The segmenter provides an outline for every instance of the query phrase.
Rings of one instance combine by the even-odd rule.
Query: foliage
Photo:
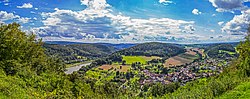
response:
[[[108,46],[100,44],[68,44],[68,45],[44,44],[44,46],[43,46],[46,50],[46,54],[52,56],[56,56],[60,58],[67,63],[71,63],[78,62],[95,59],[97,58],[104,57],[112,53],[117,50],[114,47],[110,46]]]
[[[232,53],[232,52],[236,53],[236,51],[233,45],[229,44],[219,44],[217,45],[213,45],[206,48],[207,55],[210,57],[217,58],[222,58],[226,56],[235,56],[236,54],[231,54],[227,52],[231,52]]]
[[[35,36],[33,34],[27,35],[20,30],[20,25],[15,23],[6,25],[2,24],[0,26],[0,86],[0,98],[46,98],[44,99],[51,98],[64,98],[68,99],[75,98],[91,98],[109,97],[114,96],[114,92],[116,91],[111,88],[116,88],[112,84],[105,86],[97,87],[102,88],[106,90],[106,92],[102,97],[101,93],[96,93],[95,88],[88,83],[84,79],[80,79],[78,74],[67,75],[63,72],[65,68],[64,64],[60,60],[53,58],[49,57],[44,53],[44,49],[42,48],[42,44],[41,40],[35,40]],[[112,93],[112,95],[108,94]]]
[[[151,42],[153,43],[149,43],[139,44],[130,48],[119,51],[117,52],[121,54],[121,55],[132,56],[152,56],[167,57],[174,56],[180,53],[183,53],[184,51],[184,47],[181,46],[176,44],[169,44],[163,43]]]

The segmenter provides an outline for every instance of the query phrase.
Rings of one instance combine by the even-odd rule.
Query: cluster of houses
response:
[[[141,85],[153,83],[160,82],[163,84],[168,84],[174,82],[179,82],[183,85],[188,82],[196,79],[208,77],[219,74],[222,72],[224,67],[228,65],[229,61],[233,59],[226,59],[226,62],[225,59],[213,59],[207,58],[209,59],[206,59],[195,62],[181,66],[174,67],[168,68],[173,70],[175,70],[166,74],[159,74],[151,72],[149,71],[151,70],[143,70],[142,72],[145,76],[145,78],[140,80],[140,83]]]

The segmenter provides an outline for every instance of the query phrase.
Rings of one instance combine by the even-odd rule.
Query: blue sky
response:
[[[17,0],[0,0],[0,23],[6,23],[17,22],[22,25],[22,30],[28,33],[36,33],[37,38],[41,38],[45,41],[66,41],[87,42],[92,43],[96,42],[117,43],[129,43],[152,42],[158,41],[161,42],[186,43],[197,43],[220,42],[230,42],[243,40],[246,34],[246,29],[250,21],[250,11],[249,7],[250,5],[249,0]]]

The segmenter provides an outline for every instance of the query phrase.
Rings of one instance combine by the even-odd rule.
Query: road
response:
[[[67,74],[71,74],[75,71],[81,70],[80,69],[81,67],[86,66],[92,64],[90,63],[85,63],[87,64],[82,64],[78,66],[71,67],[67,68],[66,69],[65,73]]]

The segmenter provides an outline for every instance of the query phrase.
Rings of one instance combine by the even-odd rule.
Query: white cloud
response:
[[[82,4],[87,6],[88,8],[86,9],[100,10],[101,10],[105,9],[111,5],[107,4],[106,0],[81,0],[81,2]]]
[[[33,8],[36,10],[38,10],[38,8]]]
[[[225,24],[226,25],[222,28],[222,32],[223,31],[230,34],[235,35],[246,35],[247,33],[247,28],[249,27],[250,19],[250,9],[249,9],[245,11],[244,12],[243,10],[241,15],[235,15],[233,19]]]
[[[30,3],[25,3],[21,6],[17,6],[17,8],[33,8],[33,5]]]
[[[43,21],[44,25],[48,25],[49,27],[49,25],[54,26],[61,22],[61,19],[57,18],[47,18],[47,19]]]
[[[217,16],[215,15],[217,14],[212,14],[213,17]]]
[[[159,0],[159,3],[166,5],[172,4],[173,2],[174,1],[166,0]]]
[[[250,0],[209,0],[209,2],[211,2],[213,6],[217,8],[216,11],[221,12],[230,11],[228,12],[233,12],[235,10],[244,10],[248,8],[242,4],[245,2],[249,2]]]
[[[221,21],[217,23],[219,24],[217,25],[222,26],[224,23],[224,21]]]
[[[216,31],[212,29],[209,31],[214,33]]]
[[[8,6],[10,4],[8,3],[4,3],[5,6]]]
[[[201,13],[198,9],[194,9],[193,8],[192,13],[196,15],[200,15],[202,12]]]
[[[21,17],[18,15],[12,14],[14,13],[9,13],[5,11],[0,11],[0,23],[6,23],[4,22],[10,20],[15,21],[15,20],[22,23],[28,23],[30,19],[31,18]]]
[[[33,19],[34,20],[38,20],[35,16]]]
[[[31,18],[27,18],[21,17],[18,19],[19,22],[24,23],[28,23],[29,22]]]
[[[194,21],[189,21],[177,20],[166,18],[159,18],[141,19],[131,18],[127,16],[120,14],[114,14],[110,8],[111,6],[107,4],[105,0],[81,0],[82,4],[87,6],[87,8],[81,11],[63,10],[55,8],[55,12],[47,13],[42,13],[42,17],[44,18],[43,22],[44,26],[40,28],[35,28],[32,30],[37,32],[40,37],[47,38],[53,37],[53,39],[58,38],[74,38],[79,40],[92,39],[106,41],[114,40],[125,41],[131,41],[160,40],[173,40],[168,38],[173,38],[178,41],[183,41],[183,40],[192,38],[197,36],[192,34],[195,30],[194,25]],[[92,35],[90,39],[89,35]]]
[[[0,23],[4,23],[4,21],[15,19],[20,17],[19,16],[12,14],[14,13],[9,13],[5,11],[0,11]]]

